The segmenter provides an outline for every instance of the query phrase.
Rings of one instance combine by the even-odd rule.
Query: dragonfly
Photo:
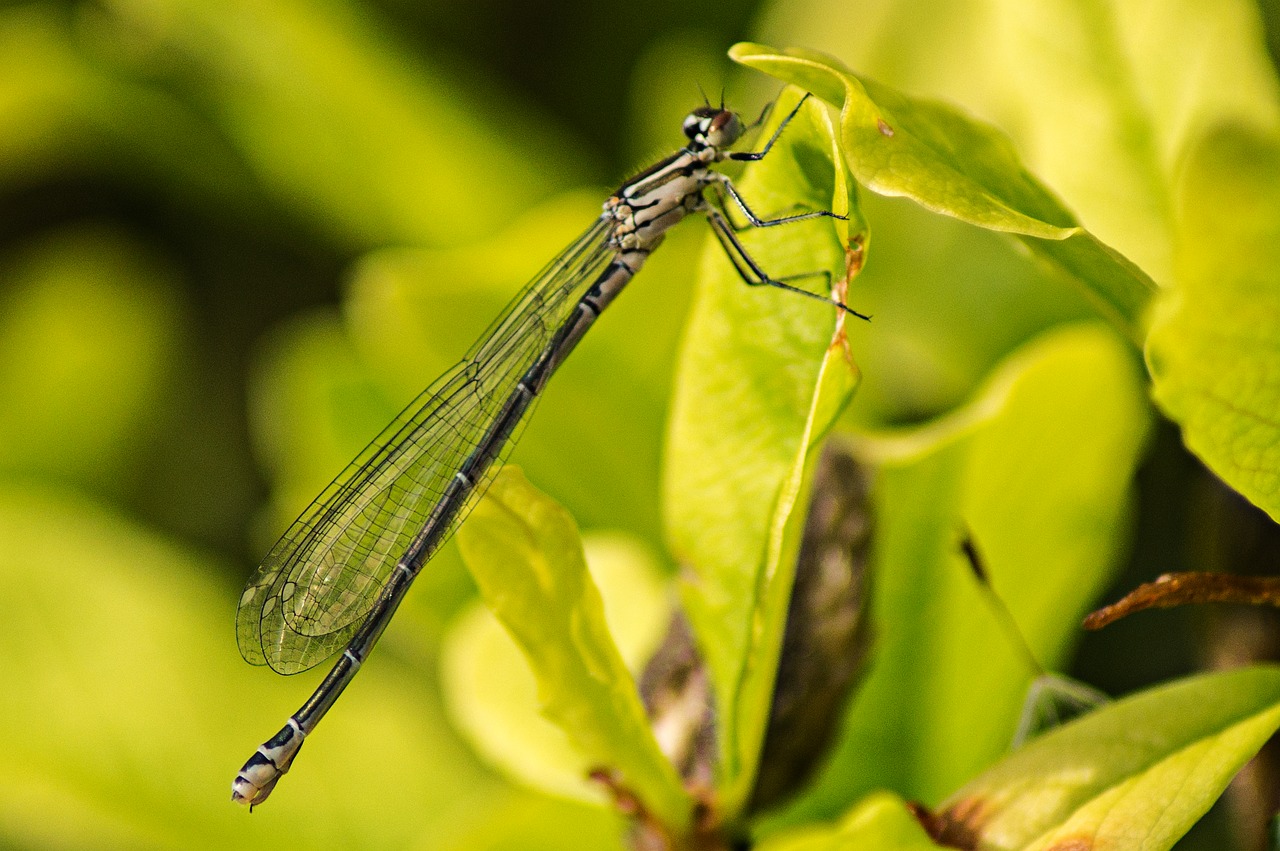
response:
[[[303,744],[354,677],[388,625],[415,578],[475,505],[510,451],[548,380],[600,315],[635,276],[672,226],[691,214],[703,214],[737,272],[748,285],[776,287],[818,299],[859,318],[869,319],[836,299],[793,285],[798,278],[824,276],[830,292],[830,271],[774,278],[767,274],[742,246],[737,233],[750,227],[769,227],[824,217],[845,218],[828,210],[812,210],[768,219],[755,215],[730,178],[712,167],[726,161],[754,162],[765,157],[808,98],[805,94],[758,152],[729,149],[766,117],[769,108],[749,127],[736,112],[706,101],[683,119],[687,145],[627,181],[604,202],[601,215],[522,289],[461,360],[426,389],[362,451],[285,532],[247,582],[237,611],[237,641],[246,661],[286,674],[304,672],[342,650],[332,669],[301,708],[245,762],[232,783],[232,800],[253,807],[264,802],[290,767]],[[748,218],[741,226],[730,217],[729,200]]]

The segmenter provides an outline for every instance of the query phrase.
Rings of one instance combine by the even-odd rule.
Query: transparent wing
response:
[[[311,668],[343,647],[357,630],[403,554],[420,531],[463,461],[478,447],[524,373],[534,363],[585,290],[614,255],[607,245],[610,224],[602,218],[552,261],[517,295],[463,359],[418,396],[317,498],[283,535],[245,586],[237,613],[237,639],[245,660],[289,675]],[[445,541],[479,498],[517,437],[516,431],[439,540]]]

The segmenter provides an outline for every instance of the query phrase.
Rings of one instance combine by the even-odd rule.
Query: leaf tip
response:
[[[766,45],[753,42],[743,41],[732,45],[728,51],[728,56],[735,61],[742,63],[761,55],[776,54],[780,51]]]

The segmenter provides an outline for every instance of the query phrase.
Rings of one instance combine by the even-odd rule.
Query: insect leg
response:
[[[705,211],[712,230],[738,274],[748,286],[771,286],[800,294],[835,306],[850,314],[868,321],[870,317],[856,311],[839,301],[790,285],[789,281],[818,277],[824,277],[829,288],[832,280],[830,271],[822,270],[775,278],[768,275],[750,255],[741,243],[729,221],[717,210],[712,208]]]

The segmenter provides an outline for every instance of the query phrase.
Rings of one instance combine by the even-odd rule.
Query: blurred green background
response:
[[[641,4],[291,0],[92,0],[0,4],[0,790],[0,847],[278,847],[567,848],[562,825],[577,824],[579,848],[616,846],[616,823],[602,811],[523,791],[487,767],[452,730],[439,696],[437,650],[449,619],[474,592],[453,548],[441,553],[388,634],[383,648],[270,806],[250,817],[227,800],[234,770],[312,689],[319,672],[285,680],[240,661],[231,626],[241,583],[282,528],[400,408],[465,350],[520,284],[590,221],[611,186],[680,142],[679,119],[708,90],[753,116],[778,87],[730,65],[723,51],[741,38],[821,48],[908,92],[964,99],[968,47],[981,50],[982,25],[956,33],[970,2],[650,2]],[[960,404],[1001,357],[1049,326],[1092,315],[1083,300],[1000,238],[891,200],[866,198],[874,244],[849,300],[878,319],[853,331],[865,382],[848,417],[851,427],[921,423]],[[554,381],[513,459],[588,530],[619,530],[663,564],[658,475],[675,354],[705,228],[681,227]],[[1142,472],[1131,562],[1117,589],[1188,565],[1186,536],[1203,476],[1165,426]],[[1110,691],[1127,691],[1201,665],[1201,615],[1178,612],[1085,639],[1075,673]],[[1280,3],[1266,0],[1261,10],[1274,56]]]

